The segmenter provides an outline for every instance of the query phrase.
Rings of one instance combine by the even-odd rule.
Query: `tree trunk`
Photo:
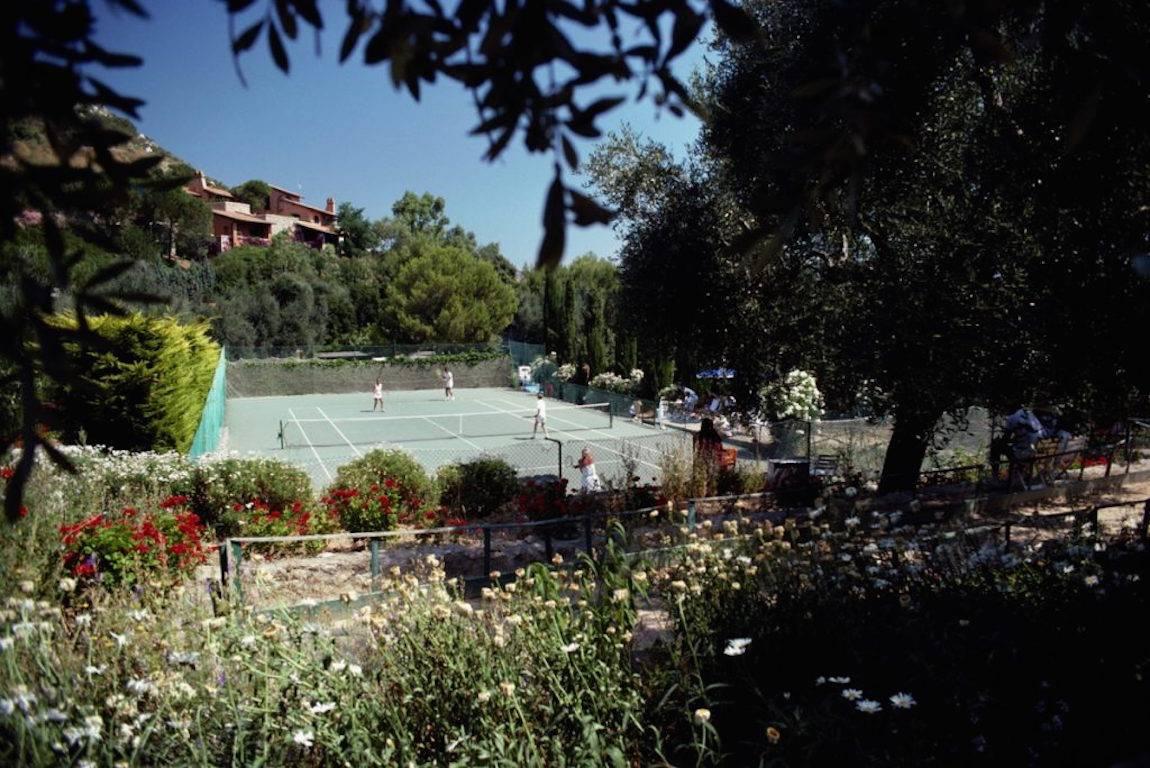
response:
[[[895,423],[885,456],[879,488],[879,494],[914,490],[934,427],[942,414],[930,417],[901,417],[896,415]]]

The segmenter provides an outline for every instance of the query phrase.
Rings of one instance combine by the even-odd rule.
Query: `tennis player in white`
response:
[[[546,423],[546,406],[543,393],[537,394],[537,407],[534,416],[533,439],[537,436],[536,433],[541,426],[544,437],[547,438],[548,434]]]

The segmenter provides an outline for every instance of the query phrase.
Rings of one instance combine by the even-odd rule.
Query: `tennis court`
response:
[[[226,421],[229,451],[273,457],[306,468],[317,488],[330,484],[339,466],[377,448],[399,448],[413,455],[431,474],[442,465],[486,455],[503,457],[523,476],[560,474],[578,488],[578,471],[572,467],[584,446],[592,448],[600,476],[605,480],[623,479],[631,469],[644,483],[659,480],[659,458],[665,451],[683,445],[687,437],[678,430],[662,431],[612,412],[610,403],[578,406],[551,399],[547,400],[547,420],[550,440],[532,436],[536,396],[510,389],[456,389],[456,400],[446,402],[440,390],[394,391],[385,394],[385,412],[372,412],[372,393],[322,394],[227,399]]]

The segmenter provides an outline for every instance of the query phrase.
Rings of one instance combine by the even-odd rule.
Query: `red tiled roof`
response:
[[[298,201],[284,201],[290,204],[298,206],[322,213],[335,218],[336,214],[332,211],[328,211],[324,208],[322,208]]]
[[[276,190],[292,196],[298,199],[298,198],[302,197],[302,193],[288,189],[271,184],[268,184],[269,187]]]
[[[213,209],[212,214],[235,220],[247,222],[264,224],[270,226],[271,222],[259,217],[248,214],[232,211]]]
[[[331,227],[302,220],[296,220],[294,223],[305,228],[319,231],[331,234],[335,234],[335,231]]]

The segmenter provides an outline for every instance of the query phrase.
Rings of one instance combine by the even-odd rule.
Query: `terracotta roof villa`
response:
[[[267,245],[273,235],[288,231],[294,239],[316,248],[338,243],[339,237],[336,227],[335,200],[329,197],[324,209],[302,202],[301,195],[271,184],[267,211],[253,212],[249,204],[237,201],[229,191],[213,185],[201,171],[185,188],[187,192],[208,202],[212,209],[212,233],[217,251],[222,252],[239,245]]]

